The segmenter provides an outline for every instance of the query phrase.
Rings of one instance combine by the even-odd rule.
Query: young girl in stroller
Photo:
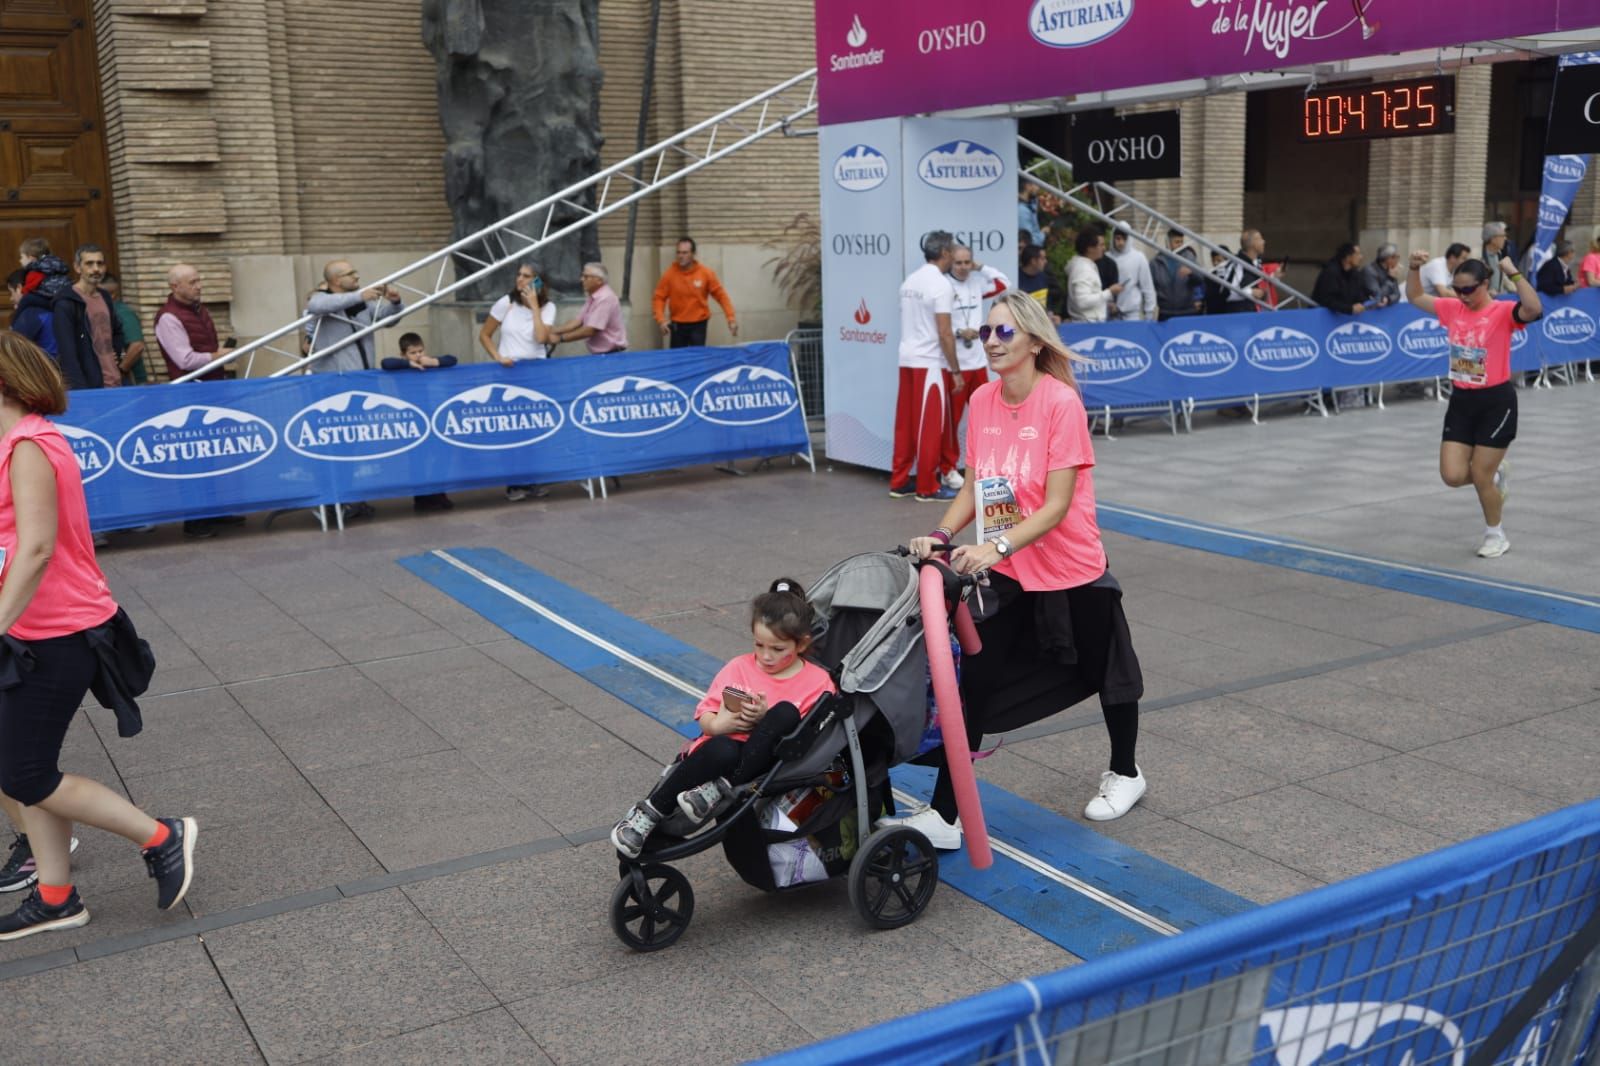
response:
[[[631,859],[639,856],[651,831],[678,806],[695,824],[703,822],[736,787],[754,780],[772,766],[777,742],[793,730],[822,695],[836,691],[828,671],[802,658],[811,643],[815,612],[798,580],[781,577],[751,602],[753,651],[730,660],[718,673],[694,713],[704,735],[688,743],[646,798],[632,806],[612,831],[611,840],[618,852]]]

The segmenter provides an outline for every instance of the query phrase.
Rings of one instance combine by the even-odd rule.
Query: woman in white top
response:
[[[514,289],[493,305],[480,331],[479,342],[490,357],[504,366],[512,368],[518,361],[547,358],[556,343],[553,327],[556,315],[555,303],[545,295],[542,279],[532,263],[519,264]],[[513,484],[506,487],[506,498],[514,502],[548,496],[548,490],[535,484]]]
[[[547,357],[555,342],[553,329],[556,313],[555,304],[545,296],[542,281],[532,263],[524,263],[519,266],[513,291],[499,299],[492,307],[480,331],[479,338],[481,345],[491,358],[508,367],[522,360]],[[495,335],[498,331],[498,344]]]

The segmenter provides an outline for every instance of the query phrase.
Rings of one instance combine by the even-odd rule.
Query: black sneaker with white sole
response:
[[[158,881],[158,908],[164,910],[171,909],[183,899],[190,885],[192,874],[193,851],[198,832],[197,822],[192,816],[179,819],[157,819],[170,830],[167,841],[156,847],[145,849],[141,852],[151,877]]]
[[[14,838],[7,861],[0,869],[0,893],[19,891],[37,882],[37,866],[26,834],[17,834]],[[80,843],[77,837],[71,837],[68,854],[76,851]]]
[[[45,905],[36,887],[13,913],[0,918],[0,942],[19,939],[36,933],[80,927],[89,923],[90,915],[74,888],[61,906],[53,907]]]

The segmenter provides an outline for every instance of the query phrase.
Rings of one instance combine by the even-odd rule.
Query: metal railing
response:
[[[301,332],[316,316],[304,315],[241,347],[229,355],[174,380],[189,381],[246,357],[246,376],[258,351],[270,351],[296,361],[270,375],[278,377],[293,373],[384,328],[392,327],[404,316],[432,304],[506,266],[724,158],[773,133],[785,132],[817,111],[816,68],[811,69],[602,170],[366,286],[372,288],[392,287],[420,298],[399,313],[356,330],[336,342],[302,356],[297,346]],[[472,271],[447,283],[453,262],[468,264]],[[286,336],[296,340],[294,352],[272,345]],[[407,284],[404,279],[424,273],[416,285]]]
[[[1228,291],[1264,310],[1276,310],[1281,306],[1255,296],[1252,290],[1258,285],[1267,285],[1277,290],[1283,298],[1310,307],[1317,306],[1311,298],[1275,277],[1264,274],[1246,261],[1106,182],[1082,182],[1063,189],[1039,173],[1048,166],[1070,175],[1071,164],[1030,140],[1019,136],[1018,145],[1039,157],[1023,171],[1030,182],[1056,195],[1077,210],[1129,235],[1134,240],[1178,264],[1208,275],[1209,279]],[[1185,258],[1168,249],[1162,240],[1164,232],[1151,233],[1152,228],[1159,229],[1179,231],[1193,244],[1239,268],[1241,279],[1256,275],[1261,281],[1243,288],[1236,286],[1206,265]],[[1142,231],[1129,220],[1118,215],[1142,211],[1147,223]],[[1097,204],[1101,196],[1115,201],[1109,210],[1102,210]],[[1097,195],[1093,201],[1083,195],[1087,191]]]
[[[795,369],[803,408],[809,418],[817,418],[825,415],[824,392],[823,330],[815,328],[796,328],[788,333],[786,337]]]

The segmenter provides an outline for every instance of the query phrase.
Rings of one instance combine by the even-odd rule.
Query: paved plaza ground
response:
[[[887,934],[863,929],[840,881],[778,898],[745,887],[715,851],[684,862],[699,904],[691,928],[671,950],[636,956],[612,937],[606,914],[618,867],[604,834],[682,740],[673,731],[523,643],[395,562],[433,548],[492,547],[722,660],[749,648],[746,601],[780,573],[808,580],[850,553],[891,547],[935,524],[937,508],[888,499],[883,475],[821,462],[817,473],[782,462],[738,480],[705,468],[628,479],[604,502],[562,485],[545,501],[509,505],[498,492],[461,493],[453,514],[414,517],[408,501],[380,501],[378,519],[326,535],[303,513],[203,543],[182,542],[175,527],[118,539],[101,563],[161,661],[139,738],[118,740],[111,714],[94,707],[73,725],[63,766],[108,782],[157,815],[194,814],[202,826],[194,885],[183,907],[163,916],[132,846],[85,829],[75,877],[94,920],[82,929],[0,945],[0,988],[11,1006],[0,1062],[35,1063],[733,1063],[806,1043],[1079,961],[1056,944],[945,885],[916,924]],[[1105,538],[1147,678],[1140,757],[1151,791],[1127,818],[1092,829],[1259,904],[1276,900],[1600,794],[1600,633],[1115,532]],[[1420,399],[1323,419],[1280,410],[1255,427],[1201,413],[1188,436],[1142,422],[1097,445],[1102,505],[1135,508],[1391,561],[1600,598],[1594,430],[1600,383],[1524,392],[1503,559],[1474,557],[1482,525],[1470,490],[1446,491],[1435,473],[1441,404]],[[979,767],[981,779],[1078,823],[1107,755],[1097,707],[1082,706],[1010,742]]]

